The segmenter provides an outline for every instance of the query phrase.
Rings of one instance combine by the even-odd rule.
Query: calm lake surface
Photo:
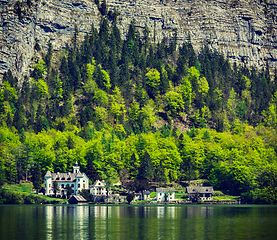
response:
[[[277,206],[243,205],[218,205],[214,206],[208,205],[195,205],[191,206],[185,205],[157,205],[153,206],[141,205],[137,206],[85,205],[80,206],[76,205],[0,205],[0,239],[48,239],[116,239],[141,239],[217,239],[277,239]]]

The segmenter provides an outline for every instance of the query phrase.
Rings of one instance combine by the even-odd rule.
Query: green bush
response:
[[[35,204],[36,203],[34,198],[30,195],[26,196],[25,195],[24,202],[26,204]]]
[[[12,192],[9,192],[2,189],[0,193],[0,203],[5,204],[22,204],[24,201],[21,196],[20,194]]]
[[[151,192],[150,194],[150,198],[156,198],[156,192]]]
[[[212,195],[217,196],[224,196],[226,194],[224,194],[220,191],[214,191],[214,194]]]

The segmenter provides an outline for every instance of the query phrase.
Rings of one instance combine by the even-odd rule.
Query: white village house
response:
[[[157,202],[166,202],[175,201],[175,188],[157,188],[156,190],[156,194]]]
[[[150,200],[150,191],[146,190],[143,190],[143,191],[139,193],[135,193],[135,196],[133,200],[140,200],[138,201],[143,200]]]
[[[101,180],[96,180],[93,185],[92,185],[90,189],[90,193],[93,195],[99,195],[106,196],[107,194],[106,184],[104,180],[100,181]]]
[[[73,165],[73,173],[67,172],[69,173],[52,173],[48,170],[45,176],[45,195],[52,195],[54,194],[53,187],[53,183],[55,180],[58,184],[60,191],[56,193],[58,194],[63,195],[66,195],[67,191],[66,190],[66,186],[69,185],[73,191],[71,195],[75,195],[79,194],[82,189],[89,189],[89,179],[86,175],[85,173],[81,173],[77,161],[76,162],[74,167]]]

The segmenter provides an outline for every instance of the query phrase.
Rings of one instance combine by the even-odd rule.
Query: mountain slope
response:
[[[142,30],[146,23],[151,30],[152,40],[160,41],[165,36],[171,36],[177,28],[179,42],[186,40],[190,36],[192,42],[196,49],[200,49],[203,44],[208,44],[214,49],[221,51],[233,61],[237,61],[251,65],[265,66],[267,60],[272,68],[276,68],[277,56],[277,0],[259,1],[255,0],[205,1],[201,0],[191,1],[187,0],[177,1],[159,1],[153,0],[145,1],[107,0],[108,10],[117,9],[120,13],[117,24],[125,36],[129,24],[132,19],[136,19],[136,26]],[[34,46],[36,41],[45,49],[49,40],[53,45],[54,50],[59,50],[66,46],[74,30],[74,23],[78,26],[81,35],[89,31],[92,23],[97,27],[101,16],[96,4],[90,0],[77,1],[69,0],[60,1],[56,0],[31,0],[29,6],[25,0],[20,2],[13,0],[1,0],[0,5],[1,18],[0,23],[0,75],[10,68],[14,75],[21,79],[23,75],[28,73],[28,68],[32,57],[35,53]]]

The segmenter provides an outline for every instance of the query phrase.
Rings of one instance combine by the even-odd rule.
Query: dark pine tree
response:
[[[20,102],[20,101],[16,103],[15,108],[16,106],[16,110],[13,120],[13,126],[15,126],[17,130],[21,130],[22,128],[26,128],[26,114],[24,105]]]
[[[43,181],[41,169],[41,167],[39,163],[40,162],[37,162],[32,169],[31,174],[32,172],[32,177],[31,179],[33,183],[34,188],[38,191],[37,192],[41,189]]]
[[[48,44],[48,48],[47,53],[44,58],[46,65],[47,69],[50,69],[51,65],[51,61],[53,52],[53,47],[51,42],[49,39]]]
[[[146,150],[144,154],[141,158],[140,161],[140,165],[137,178],[139,179],[137,180],[145,180],[150,181],[153,177],[154,171],[153,164],[151,160],[151,158],[148,152]]]
[[[103,1],[100,7],[99,8],[100,13],[104,16],[107,15],[107,11],[108,12],[106,0],[103,0]]]

